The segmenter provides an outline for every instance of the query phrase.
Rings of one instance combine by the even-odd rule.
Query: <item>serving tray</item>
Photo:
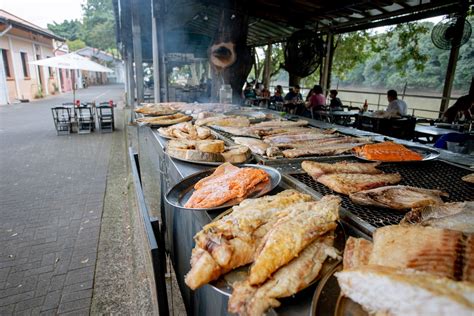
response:
[[[258,189],[251,194],[245,197],[233,199],[219,206],[211,208],[187,208],[184,206],[194,192],[194,185],[200,180],[211,175],[215,170],[215,168],[196,173],[185,178],[170,189],[165,196],[165,199],[167,203],[174,207],[187,210],[200,211],[207,211],[218,210],[228,208],[238,204],[242,201],[249,198],[256,198],[264,195],[277,187],[281,180],[281,175],[279,171],[271,167],[262,165],[248,164],[243,164],[239,167],[249,167],[264,170],[268,175],[270,179],[267,183],[261,186],[257,185]]]

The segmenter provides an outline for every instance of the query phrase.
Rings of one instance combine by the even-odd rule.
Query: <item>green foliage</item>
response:
[[[86,43],[80,39],[75,39],[77,40],[69,41],[69,40],[66,42],[68,46],[70,51],[75,51],[80,49],[86,47]]]
[[[82,24],[79,20],[66,20],[61,23],[48,24],[48,29],[58,35],[67,39],[70,46],[71,52],[86,46],[89,46],[110,52],[116,48],[115,37],[115,23],[112,0],[88,0],[82,5],[83,13],[83,20]]]
[[[68,40],[73,41],[77,40],[81,36],[82,24],[79,20],[75,19],[77,20],[65,20],[61,23],[54,22],[51,24],[47,24],[47,28],[51,31],[57,35],[62,37]]]
[[[436,48],[431,41],[431,30],[435,24],[428,22],[414,22],[406,24],[401,24],[391,28],[385,33],[364,35],[352,33],[344,35],[343,41],[340,40],[335,53],[333,65],[333,83],[339,82],[345,85],[367,86],[400,89],[407,83],[409,88],[439,90],[443,87],[450,51]],[[454,88],[467,91],[470,84],[474,67],[474,35],[460,50],[454,81]],[[474,17],[470,16],[468,19],[473,25]]]

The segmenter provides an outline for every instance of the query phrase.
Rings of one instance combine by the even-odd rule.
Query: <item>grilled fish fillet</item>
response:
[[[269,127],[279,127],[277,128],[286,127],[296,127],[305,126],[309,124],[309,122],[305,120],[292,121],[276,120],[269,120],[271,121],[266,121],[258,123],[253,125],[254,128]]]
[[[470,183],[474,183],[474,173],[470,174],[469,174],[463,177],[462,178],[463,181]]]
[[[463,265],[464,264],[462,277],[461,280],[463,281],[474,282],[474,234],[469,234],[464,243],[465,247],[464,248]]]
[[[266,150],[270,147],[270,145],[258,139],[246,137],[233,137],[233,139],[237,145],[238,144],[243,145],[248,147],[252,152],[260,155],[264,155],[266,154]]]
[[[357,267],[368,265],[373,246],[372,242],[362,238],[349,237],[346,242],[344,250],[343,263],[343,270],[358,268]]]
[[[345,161],[333,163],[324,163],[309,161],[303,161],[302,166],[303,170],[313,177],[315,180],[324,174],[341,173],[371,174],[379,174],[383,171],[375,168],[381,163],[353,163]]]
[[[397,186],[386,186],[368,190],[356,192],[349,195],[350,199],[357,204],[366,205],[370,205],[393,209],[400,210],[411,208],[441,204],[443,203],[441,196],[447,197],[448,193],[438,190],[433,190],[399,185]]]
[[[299,141],[317,140],[337,137],[337,135],[331,134],[322,134],[321,132],[317,133],[309,133],[305,132],[305,133],[290,134],[280,135],[280,134],[269,137],[265,137],[264,141],[267,143],[274,144],[284,144]]]
[[[188,208],[208,208],[221,205],[235,198],[243,198],[255,189],[257,185],[270,181],[267,173],[261,169],[251,168],[239,168],[239,170],[224,174],[219,171],[220,176],[211,176],[213,179],[204,179],[195,184],[195,190],[184,206]],[[224,164],[219,167],[220,169]]]
[[[327,144],[320,146],[303,148],[289,149],[283,151],[283,155],[287,158],[292,158],[308,156],[325,156],[338,155],[349,152],[355,147],[360,145],[360,143],[343,143],[339,144]]]
[[[242,315],[263,315],[268,308],[273,307],[277,307],[281,304],[275,299],[293,295],[310,284],[319,274],[322,266],[327,257],[338,258],[338,254],[336,249],[332,247],[333,243],[333,237],[328,235],[319,238],[314,241],[301,252],[299,256],[294,259],[287,265],[279,269],[269,280],[259,287],[250,285],[248,280],[233,284],[233,293],[229,300],[228,307],[228,312]]]
[[[220,219],[205,226],[195,237],[196,246],[192,254],[191,269],[184,280],[190,288],[195,289],[213,280],[217,279],[220,275],[240,266],[250,263],[260,242],[281,216],[287,215],[292,209],[292,205],[311,200],[311,196],[291,190],[286,190],[273,196],[266,196],[261,198],[244,200],[240,205],[234,206],[232,212]]]
[[[373,175],[367,174],[356,174],[341,173],[337,174],[322,175],[316,180],[336,192],[348,195],[348,194],[360,191],[374,188],[391,184],[395,184],[401,181],[401,177],[398,173],[390,174],[377,174]]]
[[[402,270],[394,268],[375,266],[365,266],[360,268],[335,273],[343,294],[361,305],[368,311],[372,313],[379,311],[384,311],[393,316],[446,315],[466,316],[474,314],[474,285],[467,282],[456,282],[445,278],[441,278],[424,273]]]
[[[452,279],[458,279],[462,271],[458,271],[457,260],[458,256],[462,256],[462,233],[455,231],[429,227],[393,225],[377,229],[373,235],[373,249],[370,256],[369,265],[378,265],[399,268],[410,268],[419,271],[423,271],[435,275]]]
[[[303,203],[294,206],[294,210],[288,215],[279,220],[271,230],[265,237],[256,255],[254,263],[250,270],[249,280],[250,284],[255,285],[263,283],[267,278],[282,266],[288,263],[300,253],[306,246],[325,233],[336,228],[336,222],[339,218],[339,208],[341,201],[339,197],[329,195],[323,197],[320,201]]]
[[[470,234],[474,233],[474,201],[469,201],[467,202],[462,202],[446,203],[438,205],[422,207],[413,209],[411,212],[407,213],[401,223],[402,224],[419,224],[423,226],[428,226],[449,229],[455,230]]]
[[[196,126],[210,126],[212,125],[221,126],[246,127],[250,126],[250,122],[249,119],[243,116],[234,117],[230,116],[213,116],[215,117],[210,117],[196,120],[195,123]]]

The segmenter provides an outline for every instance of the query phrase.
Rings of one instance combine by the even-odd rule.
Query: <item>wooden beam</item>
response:
[[[272,45],[273,44],[269,43],[265,52],[265,65],[263,79],[263,83],[266,89],[269,89],[270,85],[270,76],[272,71],[271,66],[272,49]]]

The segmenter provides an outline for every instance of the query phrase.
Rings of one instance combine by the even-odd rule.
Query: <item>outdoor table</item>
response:
[[[419,138],[426,138],[427,142],[430,143],[434,143],[440,137],[447,134],[453,133],[457,133],[458,132],[452,129],[440,128],[433,126],[420,125],[416,125],[415,130],[415,140],[419,140]]]
[[[332,111],[330,112],[331,118],[331,122],[334,123],[346,126],[349,126],[352,122],[352,118],[357,118],[358,114],[359,116],[359,111],[352,110],[354,111]]]

